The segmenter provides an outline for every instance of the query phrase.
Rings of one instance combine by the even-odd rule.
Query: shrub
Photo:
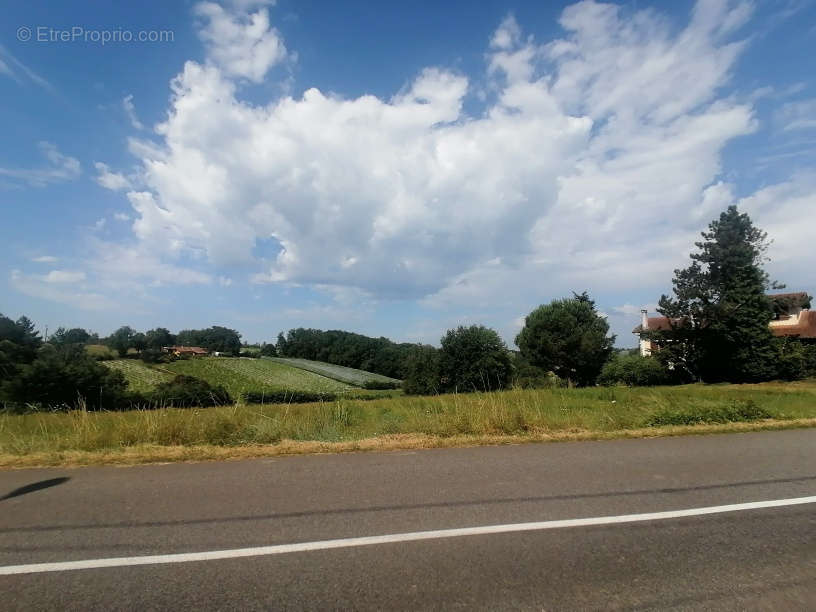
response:
[[[674,381],[671,373],[663,364],[654,357],[637,355],[617,355],[605,364],[598,379],[598,383],[602,385],[611,385],[620,384],[628,386],[651,386],[669,384]]]
[[[555,373],[533,365],[522,356],[520,354],[516,354],[513,361],[514,365],[513,387],[522,389],[553,388],[562,386],[563,382]]]
[[[142,351],[139,356],[142,361],[149,364],[162,363],[167,363],[173,360],[172,354],[166,353],[159,349],[150,348]]]
[[[248,403],[301,403],[324,402],[332,402],[337,399],[337,395],[333,393],[310,392],[304,391],[273,390],[267,391],[254,391],[244,392],[242,395],[243,400]]]
[[[644,424],[649,427],[669,425],[690,425],[708,423],[722,423],[754,421],[774,417],[768,411],[756,405],[753,400],[736,400],[725,406],[709,407],[695,407],[684,410],[662,410],[653,415]]]
[[[57,347],[47,344],[39,351],[36,359],[31,363],[20,366],[17,374],[2,385],[2,393],[10,402],[18,406],[33,405],[45,409],[58,409],[83,407],[90,410],[107,409],[113,410],[127,408],[142,398],[127,392],[127,382],[121,372],[112,370],[100,364],[85,352],[83,345],[68,345]]]
[[[438,349],[427,345],[421,345],[416,347],[414,351],[407,360],[405,366],[405,376],[403,387],[405,393],[415,395],[427,395],[441,393],[440,357]]]
[[[509,351],[497,332],[482,325],[473,325],[449,330],[441,340],[440,363],[441,385],[443,390],[463,392],[496,390],[506,388],[511,384],[513,367]]]
[[[229,394],[223,386],[213,386],[203,380],[190,376],[178,375],[171,381],[159,384],[149,397],[155,405],[180,407],[201,406],[213,406],[229,404],[233,401]]]
[[[363,389],[374,390],[387,390],[398,389],[401,387],[401,383],[397,382],[387,381],[372,380],[368,380],[363,383]]]

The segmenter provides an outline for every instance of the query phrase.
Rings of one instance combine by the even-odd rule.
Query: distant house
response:
[[[169,346],[162,349],[165,353],[171,353],[177,356],[207,356],[210,352],[206,349],[201,347],[185,346]]]
[[[805,292],[774,294],[768,296],[773,301],[775,317],[769,324],[772,334],[778,337],[793,337],[816,341],[816,311],[810,310],[811,297]],[[632,331],[640,337],[639,346],[641,355],[646,356],[650,355],[659,348],[656,342],[647,337],[647,332],[671,330],[672,326],[676,327],[682,323],[680,319],[671,320],[667,317],[662,316],[650,317],[647,310],[641,310],[641,323]]]

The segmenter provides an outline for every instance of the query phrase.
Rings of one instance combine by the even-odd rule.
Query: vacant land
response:
[[[112,413],[39,413],[18,416],[0,415],[0,465],[13,466],[108,462],[134,463],[148,461],[267,455],[285,453],[441,446],[545,440],[623,437],[816,425],[816,380],[798,383],[749,385],[696,385],[656,388],[605,388],[525,390],[424,397],[403,396],[365,401],[346,399],[325,403],[294,405],[242,405],[203,409],[166,409]]]
[[[378,374],[357,369],[322,362],[296,358],[272,358],[273,361],[295,367],[325,376],[341,382],[357,386],[362,386],[370,382],[395,383],[399,383],[399,380]]]

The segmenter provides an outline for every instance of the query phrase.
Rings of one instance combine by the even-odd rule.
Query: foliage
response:
[[[160,349],[152,348],[146,348],[140,352],[139,357],[143,362],[148,364],[167,363],[172,361],[174,357],[171,353],[166,353]]]
[[[0,314],[0,373],[3,378],[11,378],[17,370],[19,365],[31,363],[36,357],[42,341],[31,320],[23,316],[14,321]]]
[[[149,397],[154,405],[179,407],[216,406],[229,404],[233,401],[226,389],[221,385],[213,386],[203,380],[191,376],[179,375],[172,380],[158,384]]]
[[[63,327],[59,327],[51,336],[48,340],[51,344],[63,345],[68,344],[85,344],[90,342],[94,337],[84,329],[80,328],[72,328],[67,330]]]
[[[777,371],[778,378],[785,380],[797,380],[808,377],[816,376],[816,343],[803,341],[797,338],[787,337],[773,338],[773,343],[776,355]]]
[[[146,331],[145,334],[145,340],[146,348],[160,351],[163,347],[176,345],[176,337],[165,328],[160,327]]]
[[[522,356],[532,365],[554,373],[559,377],[581,385],[592,385],[612,352],[615,336],[609,336],[609,323],[596,310],[594,302],[585,292],[572,298],[556,300],[547,305],[541,305],[526,317],[524,326],[515,339]]]
[[[377,374],[343,366],[297,358],[276,358],[277,363],[283,363],[315,373],[345,383],[372,389],[389,389],[398,388],[400,381]],[[366,386],[370,383],[373,384],[378,383],[384,385],[378,387]]]
[[[685,269],[675,270],[673,297],[662,295],[658,310],[672,321],[672,329],[651,334],[661,347],[658,356],[663,361],[686,373],[691,379],[706,381],[753,382],[772,379],[777,375],[776,354],[768,324],[774,315],[771,300],[765,295],[766,289],[778,286],[770,282],[762,267],[768,244],[766,233],[755,227],[748,215],[739,213],[736,206],[731,206],[711,223],[707,231],[702,233],[703,240],[695,243],[698,251],[691,255],[692,264]]]
[[[602,385],[651,386],[671,384],[673,380],[672,374],[663,363],[654,357],[648,356],[644,357],[638,354],[618,354],[605,364],[598,378],[598,383]]]
[[[534,366],[518,352],[514,352],[513,355],[514,372],[512,384],[514,388],[524,389],[549,388],[560,386],[562,382],[554,372],[549,372],[540,367]]]
[[[405,365],[405,377],[403,383],[403,389],[406,394],[415,395],[429,395],[441,393],[440,351],[430,345],[417,345],[409,356]]]
[[[236,331],[225,327],[217,326],[213,326],[209,328],[197,330],[183,330],[178,333],[176,340],[179,345],[188,346],[200,346],[212,352],[221,352],[233,355],[238,355],[241,350],[240,334]]]
[[[270,403],[299,403],[322,402],[335,402],[338,396],[334,393],[326,393],[302,391],[278,390],[270,390],[268,391],[253,391],[245,392],[241,395],[245,402],[261,404]]]
[[[509,351],[497,332],[482,325],[473,325],[468,327],[460,326],[447,332],[441,340],[440,365],[441,385],[443,390],[463,392],[496,390],[509,387],[512,379],[513,368]]]
[[[383,337],[374,338],[355,333],[337,330],[324,331],[313,329],[296,328],[289,330],[285,338],[279,334],[276,348],[279,356],[305,359],[333,364],[379,374],[396,379],[404,379],[404,370],[408,356],[414,351],[414,345],[406,343],[398,344]]]
[[[91,356],[98,361],[116,359],[118,354],[108,346],[101,344],[87,344],[85,347],[86,352]]]
[[[752,400],[735,400],[724,406],[702,406],[693,408],[677,410],[663,410],[650,417],[646,422],[646,426],[650,427],[672,425],[690,425],[706,423],[721,423],[753,421],[774,417],[771,413],[760,407]]]
[[[130,326],[122,326],[112,333],[107,339],[106,344],[116,351],[120,357],[124,357],[127,353],[129,349],[133,347],[133,343],[136,332]]]
[[[109,409],[120,409],[130,404],[135,399],[127,394],[127,383],[123,375],[100,364],[87,353],[81,345],[52,346],[47,344],[39,352],[35,360],[20,367],[17,375],[6,381],[0,389],[0,395],[16,406],[35,405],[45,409],[74,408],[84,405],[88,410]]]
[[[260,354],[262,356],[273,357],[277,357],[278,353],[275,344],[269,343],[261,345]]]

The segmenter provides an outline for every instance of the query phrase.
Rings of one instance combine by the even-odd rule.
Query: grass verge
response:
[[[816,381],[789,384],[737,385],[691,385],[682,387],[515,390],[501,392],[427,397],[400,396],[366,401],[345,399],[324,403],[292,405],[242,405],[202,409],[166,409],[111,413],[37,413],[25,415],[0,415],[0,467],[28,467],[54,465],[125,464],[259,457],[302,453],[405,449],[568,440],[584,440],[675,435],[816,426]]]

